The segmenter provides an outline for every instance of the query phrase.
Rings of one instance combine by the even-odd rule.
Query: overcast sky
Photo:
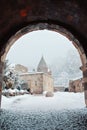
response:
[[[38,64],[43,54],[45,60],[49,65],[53,63],[53,61],[60,59],[62,57],[66,57],[66,56],[68,52],[68,50],[72,49],[76,50],[76,49],[68,39],[60,34],[53,31],[44,30],[42,31],[34,31],[27,34],[23,36],[15,42],[11,48],[10,49],[7,55],[6,59],[8,59],[10,63],[21,64],[27,66],[29,69],[29,66],[37,67]]]

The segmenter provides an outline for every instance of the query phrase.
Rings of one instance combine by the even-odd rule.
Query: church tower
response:
[[[46,63],[43,57],[43,55],[38,65],[37,70],[39,72],[49,73],[48,72],[48,68]]]

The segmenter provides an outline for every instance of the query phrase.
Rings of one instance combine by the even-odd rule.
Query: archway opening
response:
[[[54,79],[55,85],[59,85],[55,87],[56,89],[55,89],[56,91],[59,86],[64,87],[66,88],[63,89],[67,91],[66,87],[67,87],[69,83],[69,80],[78,80],[80,79],[82,84],[82,74],[79,68],[81,66],[85,65],[86,61],[85,53],[84,52],[78,41],[75,39],[73,37],[70,33],[63,29],[59,28],[56,29],[55,27],[53,30],[53,24],[52,27],[50,25],[50,29],[49,29],[46,27],[42,28],[44,29],[48,29],[46,30],[41,31],[44,32],[48,30],[50,31],[47,32],[51,33],[50,32],[56,33],[58,36],[58,32],[59,33],[66,35],[71,41],[72,42],[68,44],[68,46],[65,46],[65,48],[69,47],[69,45],[69,44],[73,47],[73,51],[69,50],[70,48],[66,49],[68,50],[68,54],[66,51],[65,53],[67,53],[67,55],[71,55],[68,60],[68,64],[69,66],[67,68],[68,68],[66,72],[65,72],[64,68],[65,70],[66,68],[66,64],[64,62],[64,58],[65,57],[66,60],[67,58],[68,57],[64,55],[64,57],[60,57],[62,56],[61,55],[65,50],[63,48],[62,42],[59,44],[62,45],[59,50],[58,50],[57,46],[55,49],[54,46],[55,45],[51,46],[53,44],[47,44],[46,42],[47,47],[48,46],[49,50],[50,53],[49,54],[47,50],[46,52],[46,48],[42,45],[46,45],[45,44],[39,43],[39,44],[38,46],[36,43],[32,48],[35,50],[30,49],[28,50],[30,50],[34,53],[30,54],[30,57],[32,56],[31,55],[35,57],[31,58],[34,59],[32,65],[29,66],[33,69],[32,70],[35,71],[36,71],[36,69],[34,65],[33,67],[33,68],[31,66],[34,64],[35,65],[37,66],[35,62],[36,62],[35,60],[37,59],[37,63],[39,62],[38,60],[40,60],[41,55],[45,56],[46,61],[47,61],[50,67],[51,68],[52,68],[50,64],[49,64],[50,62],[50,57],[52,61],[56,65],[56,64],[61,66],[61,69],[59,70],[59,67],[58,67],[57,68],[58,70],[58,72],[56,73],[60,74],[55,76],[55,72],[52,76],[56,79]],[[2,61],[4,61],[8,53],[8,52],[12,46],[15,42],[16,40],[18,41],[22,38],[28,35],[27,33],[30,32],[31,36],[34,32],[38,32],[42,33],[41,32],[36,30],[43,30],[39,28],[42,26],[38,24],[37,29],[36,26],[30,29],[29,27],[26,28],[21,30],[18,32],[17,32],[15,36],[10,39],[6,48],[6,52],[5,53],[2,57]],[[71,56],[73,56],[73,54],[76,56],[80,58],[78,69],[77,68],[76,72],[77,70],[76,77],[72,75],[72,78],[70,79],[68,79],[68,70],[71,69],[74,64],[71,67],[70,64],[72,64],[71,60]],[[40,52],[36,50],[39,46],[40,45],[41,45],[42,48],[45,48],[43,52],[42,49]],[[73,90],[70,89],[70,91],[78,91],[74,89],[76,88],[71,86]],[[29,52],[25,53],[22,55],[26,54],[27,60],[28,58],[28,53]],[[21,43],[21,45],[23,41],[24,42],[26,41],[22,39]],[[57,54],[58,51],[60,51],[60,54]],[[39,55],[37,55],[37,51],[38,52],[39,52]],[[60,63],[61,62],[62,60],[64,64]],[[63,72],[57,73],[60,71],[61,70]],[[64,41],[65,43],[65,39],[66,39],[68,38],[62,37],[65,38]],[[56,69],[56,67],[57,66],[52,67]],[[31,84],[29,79],[29,85]],[[17,50],[18,49],[15,49],[15,53]],[[48,39],[49,39],[52,37],[50,36]],[[57,60],[59,63],[56,63]],[[35,43],[36,41],[34,37]],[[55,41],[51,41],[49,42],[53,42]],[[32,45],[30,42],[28,43]],[[79,52],[79,56],[78,54],[77,52]],[[77,61],[73,61],[74,63]],[[61,80],[61,76],[63,79]],[[70,82],[72,84],[73,81]],[[82,89],[81,87],[81,91],[83,91]],[[62,50],[62,53],[61,52],[60,50]],[[35,84],[37,84],[36,82],[38,81],[36,81]],[[38,38],[38,36],[35,37]],[[41,38],[40,36],[39,40]],[[54,40],[56,39],[54,38],[53,38]],[[16,59],[14,58],[13,58],[14,60]],[[66,81],[62,82],[64,80]],[[61,82],[60,83],[60,84],[57,83]],[[22,53],[24,52],[23,50]],[[18,53],[17,56],[18,58]],[[35,55],[35,53],[35,51],[36,53]],[[54,57],[53,55],[54,53]],[[54,62],[53,60],[54,58]],[[78,64],[77,62],[76,64]],[[54,71],[56,71],[55,69]],[[75,86],[74,84],[73,86]],[[75,79],[76,78],[78,79]]]

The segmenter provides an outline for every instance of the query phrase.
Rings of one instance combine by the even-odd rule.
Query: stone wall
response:
[[[20,75],[20,78],[27,81],[28,83],[28,89],[29,87],[31,91],[36,94],[40,94],[44,92],[42,91],[48,91],[53,92],[53,81],[52,77],[46,74],[42,73],[36,73],[32,74],[31,72],[31,74],[28,73]]]
[[[3,71],[4,63],[2,62],[0,62],[0,106],[1,108],[1,104],[2,92],[2,83],[3,79],[2,81],[3,77]]]
[[[54,90],[54,82],[52,76],[47,74],[43,74],[43,91],[53,92]]]
[[[82,79],[76,79],[78,80],[70,81],[69,84],[69,92],[83,92],[84,90],[83,84],[82,83]]]
[[[19,73],[24,73],[28,72],[28,68],[22,65],[18,64],[16,65],[15,66],[15,71]]]
[[[65,87],[59,86],[54,86],[54,92],[60,91],[58,92],[64,92],[65,91]]]

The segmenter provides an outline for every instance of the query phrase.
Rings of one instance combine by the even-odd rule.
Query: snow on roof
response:
[[[15,64],[10,64],[9,67],[14,68],[15,66]]]
[[[32,74],[30,75],[34,74],[32,75],[37,74],[43,74],[45,72],[27,72],[29,73],[24,73],[20,74],[20,76],[25,75],[29,75]]]

